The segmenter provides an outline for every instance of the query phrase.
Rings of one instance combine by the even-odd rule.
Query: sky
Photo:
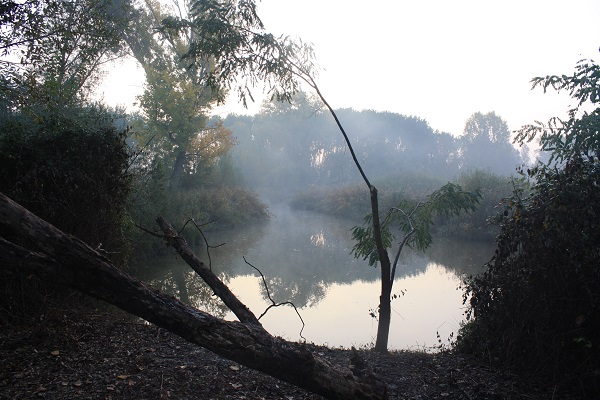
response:
[[[600,60],[600,0],[511,0],[499,1],[477,0],[372,0],[368,2],[348,0],[258,0],[258,12],[267,30],[277,35],[289,35],[313,44],[321,71],[316,80],[327,101],[335,108],[369,109],[419,117],[426,120],[433,129],[460,135],[468,118],[475,112],[494,112],[505,120],[512,131],[535,120],[545,121],[553,116],[563,116],[572,102],[566,94],[544,93],[541,89],[531,90],[530,79],[536,76],[571,74],[580,59]],[[108,104],[130,106],[143,86],[143,72],[126,61],[107,76],[104,98]],[[226,105],[216,109],[215,113],[224,117],[228,112],[249,113],[258,112],[260,102],[246,110],[237,101],[234,94]]]

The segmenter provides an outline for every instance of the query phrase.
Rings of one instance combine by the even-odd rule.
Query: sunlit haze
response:
[[[324,95],[334,108],[370,109],[417,116],[427,120],[433,129],[461,135],[466,120],[474,113],[494,111],[507,121],[511,131],[533,121],[563,115],[570,101],[567,95],[543,94],[541,90],[531,91],[530,79],[536,76],[572,73],[576,62],[584,58],[598,59],[598,49],[600,45],[600,2],[592,0],[552,1],[531,1],[513,0],[500,2],[435,0],[424,1],[375,0],[368,2],[333,0],[264,0],[259,3],[259,13],[269,32],[297,37],[314,45],[318,62],[322,69],[317,80]],[[137,94],[142,90],[143,72],[127,62],[116,67],[107,78],[103,96],[107,103],[131,108]],[[261,101],[246,110],[238,104],[235,95],[226,105],[218,108],[215,113],[224,117],[228,112],[253,113],[258,110]]]

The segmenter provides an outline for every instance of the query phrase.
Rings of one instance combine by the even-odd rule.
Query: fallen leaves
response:
[[[248,400],[278,399],[293,400],[312,400],[318,397],[237,364],[197,347],[152,326],[116,322],[108,318],[92,319],[93,323],[77,324],[76,315],[72,321],[56,321],[41,342],[20,342],[18,347],[2,347],[2,343],[11,343],[9,333],[14,337],[30,337],[29,333],[0,331],[0,398],[43,398],[64,400],[80,398],[115,399],[175,399],[192,398],[221,400],[225,399]],[[375,366],[378,372],[389,379],[390,399],[413,398],[461,399],[466,398],[518,398],[537,399],[548,398],[545,392],[537,392],[519,385],[514,376],[504,376],[450,354],[435,355],[404,352],[383,355],[367,352],[363,355],[370,364]],[[320,355],[338,364],[348,363],[348,351],[316,348]],[[528,395],[519,397],[512,394],[517,389]]]

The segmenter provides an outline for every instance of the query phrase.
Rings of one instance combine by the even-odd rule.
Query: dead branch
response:
[[[305,342],[306,340],[302,334],[305,327],[305,323],[298,310],[294,303],[290,301],[280,302],[281,303],[276,303],[271,296],[266,280],[263,273],[256,267],[252,264],[247,261],[245,257],[243,257],[245,263],[255,269],[260,275],[267,294],[268,299],[270,300],[272,304],[268,306],[262,314],[258,317],[259,321],[264,315],[266,315],[269,310],[274,307],[278,307],[284,305],[289,305],[293,307],[300,320],[302,324],[302,327],[299,333],[299,335]]]

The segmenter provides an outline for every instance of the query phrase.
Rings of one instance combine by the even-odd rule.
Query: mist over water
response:
[[[350,229],[359,222],[310,212],[293,210],[284,205],[273,205],[270,209],[272,216],[268,223],[237,230],[207,235],[210,245],[224,245],[209,250],[212,268],[229,286],[236,295],[258,316],[271,304],[261,277],[244,259],[263,273],[271,299],[277,303],[289,301],[295,304],[304,322],[305,326],[291,306],[283,306],[271,309],[261,320],[267,330],[273,334],[292,340],[300,340],[333,346],[368,346],[375,340],[377,321],[369,314],[377,309],[379,294],[379,268],[369,267],[367,261],[356,259],[351,253],[353,243]],[[438,239],[426,254],[409,250],[405,251],[400,260],[393,292],[400,296],[392,302],[393,311],[389,345],[391,349],[421,348],[437,345],[437,331],[443,340],[457,330],[463,317],[462,292],[458,289],[461,274],[479,272],[481,265],[493,255],[493,244],[461,242]],[[145,278],[154,284],[199,308],[232,320],[236,319],[210,292],[183,261],[173,255],[160,260],[148,270],[153,273]],[[209,263],[206,248],[196,248],[196,252],[205,263]]]
[[[321,105],[306,99],[299,103],[274,105],[255,116],[229,116],[224,122],[237,136],[239,142],[221,166],[221,177],[238,177],[238,182],[267,203],[271,217],[267,223],[213,233],[207,237],[211,246],[194,249],[258,317],[273,303],[293,302],[302,318],[289,306],[271,308],[261,321],[269,332],[293,340],[300,340],[333,346],[368,346],[375,340],[380,289],[380,270],[353,256],[352,227],[362,224],[362,219],[369,211],[369,192],[350,156],[349,150],[331,116],[320,111]],[[495,173],[509,174],[522,159],[509,140],[510,131],[503,120],[493,113],[475,113],[468,121],[469,128],[461,138],[431,129],[426,120],[396,114],[346,109],[337,113],[348,129],[351,142],[363,169],[379,190],[381,212],[397,205],[400,197],[423,198],[449,181],[476,169],[488,171],[471,174],[472,191],[484,186],[483,193],[488,199],[476,218],[462,220],[456,225],[474,237],[480,237],[479,224],[492,214],[499,200],[511,190]],[[396,273],[393,294],[389,347],[395,349],[430,347],[447,338],[458,329],[463,317],[462,291],[457,289],[464,274],[477,274],[494,253],[493,238],[485,242],[459,241],[436,237],[425,253],[404,249]],[[146,280],[199,308],[229,319],[235,318],[180,259],[174,255],[157,261],[147,272]],[[256,268],[264,275],[265,286]],[[397,251],[396,242],[389,253]]]

